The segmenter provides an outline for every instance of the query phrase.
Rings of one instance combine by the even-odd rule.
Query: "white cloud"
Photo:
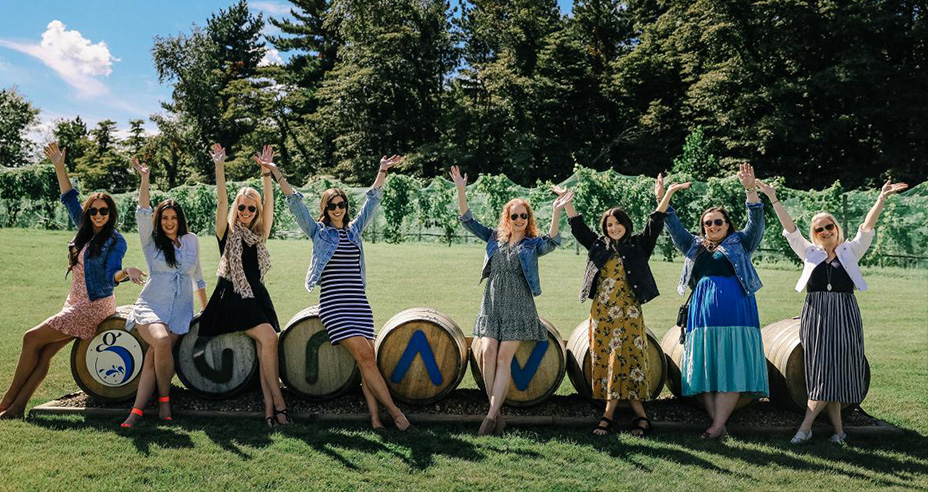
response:
[[[291,10],[291,6],[287,4],[265,1],[260,1],[258,2],[252,2],[248,5],[254,9],[262,11],[270,14],[279,16],[282,15],[289,15]]]
[[[258,66],[277,65],[282,64],[283,61],[278,50],[276,49],[270,48],[265,51],[263,58],[259,62]]]
[[[0,45],[32,56],[39,59],[58,74],[64,81],[77,90],[78,96],[88,98],[109,95],[109,88],[98,78],[108,76],[112,71],[113,62],[120,61],[112,55],[104,41],[93,44],[76,30],[67,30],[65,25],[59,20],[54,20],[48,24],[40,44],[26,44],[0,39]]]

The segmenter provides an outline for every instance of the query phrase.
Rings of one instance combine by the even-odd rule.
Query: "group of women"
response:
[[[626,430],[642,438],[654,430],[642,404],[650,398],[648,348],[642,305],[660,295],[648,262],[662,229],[686,258],[677,292],[692,289],[683,318],[682,391],[700,399],[713,422],[701,437],[722,440],[727,434],[726,423],[739,398],[767,396],[768,384],[755,293],[763,286],[750,260],[762,240],[765,224],[759,190],[770,199],[791,247],[806,264],[795,289],[808,291],[800,322],[809,401],[805,419],[791,442],[800,443],[810,439],[813,420],[825,409],[834,428],[833,442],[844,441],[840,410],[842,403],[860,403],[865,391],[862,322],[853,291],[867,289],[857,263],[871,244],[877,219],[888,196],[908,186],[887,182],[854,239],[846,242],[836,218],[824,212],[812,217],[809,242],[801,235],[771,186],[756,180],[752,166],[743,163],[737,175],[746,195],[747,224],[739,230],[722,207],[711,207],[701,214],[699,235],[688,231],[669,204],[673,194],[690,183],[666,184],[659,174],[655,187],[657,206],[640,233],[634,233],[631,218],[619,207],[604,211],[594,232],[572,206],[572,191],[556,187],[551,225],[546,236],[539,233],[529,202],[514,198],[504,206],[495,229],[476,221],[466,202],[467,176],[452,166],[462,226],[487,244],[481,279],[488,279],[472,332],[481,339],[482,374],[490,406],[478,434],[501,434],[507,425],[501,411],[510,385],[512,360],[522,341],[543,341],[547,337],[533,299],[541,293],[538,258],[560,246],[559,217],[565,208],[573,236],[589,251],[579,296],[581,302],[590,299],[589,333],[593,397],[605,402],[604,414],[592,432],[602,436],[619,430],[613,419],[619,401],[627,401],[636,415]],[[313,244],[305,288],[320,287],[319,314],[332,344],[343,346],[357,361],[362,377],[362,389],[374,428],[383,428],[378,407],[383,404],[397,429],[409,429],[409,421],[393,401],[375,360],[373,315],[367,296],[362,232],[375,216],[387,172],[403,160],[400,156],[383,157],[373,185],[354,218],[345,192],[335,187],[324,191],[315,218],[273,162],[273,151],[269,146],[253,158],[262,170],[264,195],[249,187],[240,188],[229,209],[224,170],[225,150],[217,144],[211,148],[217,182],[216,236],[220,253],[217,285],[208,300],[200,261],[198,236],[188,231],[182,206],[169,198],[151,209],[148,168],[134,159],[133,166],[142,178],[136,220],[149,273],[121,265],[128,244],[116,229],[118,218],[114,200],[104,192],[93,193],[81,204],[64,167],[65,152],[52,143],[45,152],[55,167],[63,201],[78,230],[68,247],[71,287],[62,311],[25,333],[21,357],[9,389],[0,401],[0,419],[21,417],[32,394],[46,375],[53,355],[74,338],[92,338],[98,324],[115,312],[114,288],[124,280],[145,285],[126,321],[127,330],[135,329],[148,344],[136,399],[123,428],[135,425],[156,390],[159,419],[171,421],[170,384],[174,372],[173,343],[190,329],[195,296],[201,308],[199,335],[204,338],[241,331],[256,341],[267,426],[292,423],[278,379],[277,340],[278,318],[263,280],[272,263],[266,245],[273,222],[275,180],[279,185],[298,224]]]

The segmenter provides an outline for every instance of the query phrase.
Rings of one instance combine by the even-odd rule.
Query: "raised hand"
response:
[[[776,195],[774,186],[770,185],[759,180],[755,180],[756,184],[762,193],[768,197],[771,201],[776,199]]]
[[[272,173],[277,170],[277,166],[273,162],[274,154],[273,147],[269,145],[265,145],[261,153],[257,153],[253,158],[262,168],[262,169]]]
[[[753,167],[749,164],[745,162],[745,163],[740,164],[740,167],[738,175],[739,180],[744,188],[749,191],[753,191],[756,187],[755,178]]]
[[[572,202],[574,195],[572,191],[565,191],[564,193],[559,195],[557,199],[554,202],[553,207],[556,211],[562,209],[566,206]]]
[[[384,156],[383,155],[380,161],[380,171],[387,171],[394,166],[402,162],[404,158],[398,155],[394,155],[390,157]]]
[[[143,164],[141,164],[137,158],[133,158],[132,161],[133,168],[136,170],[143,179],[149,177],[150,171],[149,167]]]
[[[45,148],[45,154],[47,158],[51,161],[56,168],[63,168],[65,164],[66,149],[60,149],[55,141]]]
[[[214,143],[210,150],[210,155],[212,159],[215,164],[221,164],[225,161],[226,157],[226,153],[224,148],[218,143]]]
[[[467,174],[461,175],[460,170],[458,166],[452,166],[450,170],[451,179],[457,187],[466,187],[467,183]]]
[[[908,184],[904,183],[891,183],[891,180],[887,180],[881,189],[880,195],[885,198],[893,194],[904,190],[908,188]]]
[[[656,179],[654,189],[654,193],[657,200],[659,202],[661,201],[665,193],[664,180],[662,173],[659,173]]]
[[[552,184],[550,188],[551,191],[559,197],[563,196],[566,193],[568,193],[568,189],[555,184]]]
[[[685,182],[681,183],[677,183],[671,184],[667,190],[667,193],[671,194],[671,195],[675,193],[680,190],[689,188],[691,186],[691,182]]]

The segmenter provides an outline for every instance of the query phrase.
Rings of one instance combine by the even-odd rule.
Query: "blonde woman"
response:
[[[279,322],[272,302],[264,283],[265,276],[271,265],[266,243],[272,228],[274,216],[274,195],[271,170],[274,153],[270,146],[265,146],[262,153],[253,157],[263,170],[264,200],[252,187],[244,187],[236,194],[230,213],[224,172],[225,148],[215,143],[210,152],[214,162],[217,187],[216,235],[221,256],[217,274],[219,278],[215,289],[200,319],[199,336],[208,337],[235,332],[243,332],[255,340],[259,362],[261,386],[265,404],[265,419],[269,427],[292,423],[279,385],[278,342]]]
[[[796,254],[804,261],[803,271],[795,287],[798,292],[806,289],[807,293],[801,314],[800,340],[804,350],[805,377],[808,400],[805,418],[791,442],[797,445],[811,439],[814,420],[822,411],[826,411],[834,429],[830,441],[839,443],[845,440],[841,416],[842,403],[860,403],[864,397],[866,366],[864,356],[862,321],[854,290],[866,290],[867,286],[858,264],[870,245],[874,235],[874,228],[888,196],[908,188],[906,183],[893,184],[888,180],[882,188],[879,197],[860,226],[854,239],[846,241],[837,220],[831,214],[823,212],[816,214],[810,222],[809,241],[804,238],[777,197],[773,186],[758,182],[761,192],[768,196],[784,229],[783,234]]]
[[[464,227],[487,244],[481,279],[489,278],[473,331],[474,337],[481,337],[484,386],[490,399],[490,409],[479,430],[478,435],[501,434],[505,428],[505,422],[500,413],[510,385],[512,360],[522,341],[545,341],[548,333],[540,322],[533,297],[541,294],[538,272],[538,258],[555,250],[562,240],[558,232],[561,209],[574,195],[569,191],[555,201],[551,225],[547,236],[539,236],[530,204],[522,199],[511,199],[503,208],[496,229],[490,229],[476,220],[469,209],[466,199],[467,175],[462,176],[458,167],[453,165],[450,172],[457,189],[460,219]]]

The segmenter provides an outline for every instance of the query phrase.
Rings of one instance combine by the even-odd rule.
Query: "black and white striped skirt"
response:
[[[805,376],[808,399],[819,401],[850,403],[860,403],[866,392],[866,368],[861,314],[854,293],[818,291],[808,293],[802,310],[800,330],[800,340],[804,350]]]

